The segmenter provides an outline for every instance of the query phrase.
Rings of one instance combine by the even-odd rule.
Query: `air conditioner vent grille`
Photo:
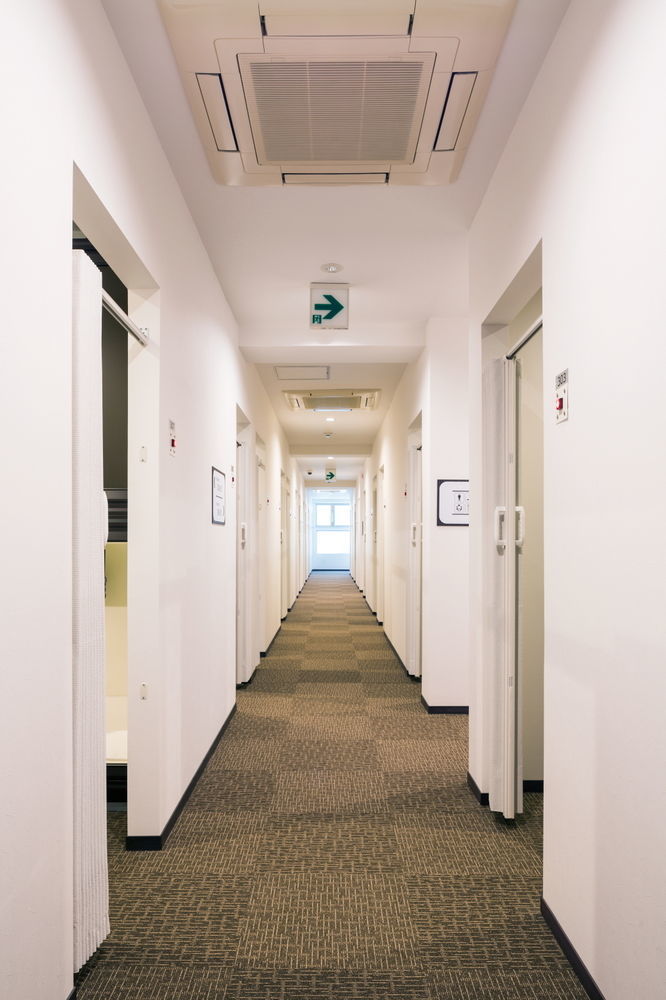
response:
[[[329,58],[272,60],[266,56],[239,56],[258,162],[263,164],[310,163],[411,163],[415,155],[434,58],[432,54],[405,55],[394,59]]]
[[[380,391],[376,389],[360,390],[343,389],[345,390],[317,390],[302,392],[284,390],[284,396],[288,406],[294,410],[335,411],[372,410],[376,409],[379,403]]]

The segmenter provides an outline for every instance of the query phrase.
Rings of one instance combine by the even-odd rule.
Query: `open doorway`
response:
[[[543,535],[543,335],[540,291],[508,324],[488,332],[483,391],[483,526],[485,633],[484,640],[485,712],[486,722],[484,736],[488,764],[490,808],[511,819],[523,811],[523,792],[543,790],[544,592]]]
[[[106,851],[108,814],[105,805],[105,760],[112,764],[107,788],[112,808],[127,799],[126,813],[117,813],[118,833],[128,835],[144,824],[145,814],[160,803],[153,759],[161,747],[141,726],[146,714],[140,708],[160,666],[149,655],[156,647],[157,620],[158,524],[154,515],[158,485],[159,294],[154,281],[77,167],[73,172],[72,387],[73,509],[73,704],[72,721],[74,756],[73,808],[74,812],[74,971],[79,969],[108,932],[108,907]],[[158,697],[156,684],[150,694]]]

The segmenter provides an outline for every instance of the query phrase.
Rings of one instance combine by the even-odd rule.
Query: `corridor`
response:
[[[110,813],[111,934],[77,978],[78,1000],[429,1000],[582,1000],[586,996],[538,912],[541,887],[540,796],[528,794],[525,814],[510,826],[479,806],[466,785],[467,751],[465,715],[427,715],[420,702],[420,687],[407,678],[361,594],[346,572],[312,573],[250,686],[238,692],[238,709],[162,853],[125,853],[125,813]]]

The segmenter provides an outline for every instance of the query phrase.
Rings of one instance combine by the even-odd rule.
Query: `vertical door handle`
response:
[[[411,544],[416,547],[417,537],[417,523],[411,523]]]
[[[241,529],[241,547],[245,547],[247,539],[247,527],[246,523],[241,523],[240,527]]]
[[[494,511],[494,539],[496,547],[504,549],[506,546],[506,539],[504,536],[503,530],[506,518],[506,506],[497,506]]]
[[[518,505],[515,509],[517,517],[516,532],[516,546],[521,548],[524,543],[525,537],[525,512],[524,507]]]

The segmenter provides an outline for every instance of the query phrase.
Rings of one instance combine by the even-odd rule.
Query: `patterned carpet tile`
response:
[[[291,719],[283,738],[293,741],[320,739],[343,741],[354,741],[358,740],[368,742],[374,739],[373,721],[366,714],[358,714],[338,713],[330,715],[318,713],[306,714],[300,713]]]
[[[397,834],[390,819],[381,815],[343,818],[336,813],[271,817],[264,825],[258,849],[254,851],[254,864],[258,873],[298,873],[303,872],[352,875],[357,874],[387,873],[398,874],[403,870],[403,863]]]
[[[467,787],[467,716],[427,714],[420,701],[420,685],[407,677],[362,596],[346,573],[321,573],[310,579],[248,686],[237,691],[237,711],[161,852],[125,852],[126,814],[109,813],[109,851],[112,933],[77,977],[78,1000],[584,1000],[583,993],[540,915],[542,795],[525,795],[525,813],[510,824],[481,808]]]
[[[274,718],[244,712],[240,713],[236,712],[230,722],[226,733],[227,739],[222,741],[223,743],[230,742],[237,738],[242,739],[246,738],[255,739],[271,739],[280,740],[288,731],[292,721],[290,717],[286,718]]]
[[[361,741],[320,739],[303,739],[292,741],[283,740],[277,747],[279,758],[279,770],[284,771],[292,770],[299,771],[320,769],[325,770],[341,770],[347,772],[372,770],[379,767],[379,756],[375,742],[371,740]]]
[[[403,880],[400,876],[303,873],[301,874],[268,874],[255,884],[246,919],[242,920],[237,961],[251,967],[362,969],[414,969],[416,962],[416,942]]]
[[[474,812],[480,808],[467,785],[466,779],[461,775],[449,775],[432,772],[406,770],[402,772],[382,772],[384,782],[385,800],[387,808],[397,815],[424,812],[439,813],[445,811],[453,812],[457,811]]]
[[[222,742],[220,750],[215,759],[214,769],[260,772],[280,770],[280,750],[283,745],[283,741],[269,738],[261,739],[255,739],[247,737],[239,737],[232,740]]]
[[[367,684],[381,685],[384,690],[387,685],[392,685],[399,684],[402,688],[403,682],[394,665],[388,670],[385,661],[378,661],[376,665],[367,666],[366,664],[361,664],[361,669],[358,676]]]
[[[433,995],[427,976],[423,973],[398,970],[383,972],[356,969],[352,972],[342,969],[307,969],[274,968],[270,969],[244,969],[232,972],[224,1000],[431,1000]]]
[[[273,719],[287,719],[294,713],[294,704],[292,698],[288,696],[262,692],[254,689],[254,683],[247,688],[237,691],[237,713],[248,714],[252,716],[258,716]]]
[[[339,629],[337,635],[331,632],[330,636],[323,636],[319,634],[307,642],[305,647],[307,652],[313,652],[319,655],[328,656],[330,652],[335,655],[345,655],[352,656],[355,649],[355,644],[352,639],[341,637]]]
[[[336,815],[343,819],[349,817],[376,813],[385,810],[385,788],[383,772],[365,770],[348,772],[320,771],[287,772],[278,776],[272,811],[287,814],[323,813]]]
[[[431,771],[441,774],[459,774],[466,771],[468,756],[467,746],[458,740],[440,739],[421,740],[399,739],[377,740],[377,748],[381,767],[387,772],[404,771],[407,766],[414,772]]]
[[[460,971],[435,974],[429,982],[429,995],[434,1000],[587,1000],[587,995],[571,970],[566,968],[553,973],[537,971],[524,972]]]
[[[484,873],[462,877],[455,875],[422,877],[405,875],[404,881],[418,938],[421,958],[431,969],[488,969],[509,972],[567,968],[567,963],[539,912],[541,877],[512,877],[490,876]]]
[[[403,719],[408,717],[416,719],[423,719],[428,717],[418,698],[419,688],[405,677],[405,682],[414,688],[414,693],[417,697],[382,698],[378,697],[368,698],[366,702],[368,714],[388,721],[396,727],[395,731],[400,732],[400,726]]]
[[[395,655],[393,651],[385,641],[381,642],[378,640],[362,639],[360,638],[354,642],[356,657],[360,664],[370,667],[381,665],[386,668],[390,667],[396,671],[402,671],[401,665],[397,663]]]
[[[112,963],[146,962],[151,965],[174,962],[203,963],[228,963],[234,961],[240,937],[240,921],[245,918],[256,880],[252,877],[223,874],[177,873],[161,871],[140,878],[116,878],[111,897],[111,933],[102,946],[106,961]]]
[[[320,663],[327,662],[328,666],[324,668],[311,668],[309,661],[306,669],[301,670],[299,679],[301,684],[310,683],[319,684],[323,683],[332,684],[355,684],[360,683],[362,678],[359,670],[346,668],[349,660],[345,659],[344,664],[338,665],[337,661],[331,661],[323,657]],[[325,682],[322,677],[322,669],[326,670]]]
[[[387,682],[381,685],[376,685],[369,681],[364,681],[364,694],[370,701],[376,699],[383,705],[388,702],[395,701],[411,703],[413,698],[414,694],[406,684],[406,678],[398,676],[397,672],[392,681]]]
[[[135,963],[128,962],[122,965],[107,966],[103,964],[85,971],[77,977],[77,996],[85,996],[86,1000],[178,1000],[226,1000],[229,972],[225,966],[196,965],[175,963],[151,965],[143,962]]]
[[[362,685],[357,683],[332,683],[322,680],[314,682],[307,681],[298,684],[295,693],[300,698],[315,698],[321,700],[329,700],[341,702],[358,702],[363,693],[360,689]]]
[[[513,874],[519,877],[541,877],[541,858],[531,845],[520,839],[502,840],[495,830],[478,831],[467,829],[458,830],[438,829],[434,826],[417,828],[396,824],[396,835],[401,851],[401,870],[406,873],[416,873],[432,875],[445,875],[454,874],[463,876],[481,873],[494,874]]]
[[[255,811],[264,811],[270,809],[275,794],[277,774],[269,772],[238,770],[226,770],[220,767],[209,765],[197,784],[188,802],[187,808],[193,810],[202,810],[222,813],[236,810]]]
[[[429,715],[418,708],[414,711],[404,712],[399,724],[399,731],[400,739],[405,741],[442,740],[449,740],[458,742],[462,748],[465,761],[467,760],[468,748],[466,739],[460,737],[456,727],[451,727],[449,720],[458,718],[458,716],[446,715]],[[394,715],[388,716],[382,714],[373,716],[370,724],[374,737],[379,740],[390,741],[396,735],[396,721]]]
[[[331,697],[323,700],[316,695],[304,694],[299,691],[293,714],[295,716],[322,716],[351,715],[366,716],[370,713],[367,702],[361,695],[354,700],[335,699]]]

